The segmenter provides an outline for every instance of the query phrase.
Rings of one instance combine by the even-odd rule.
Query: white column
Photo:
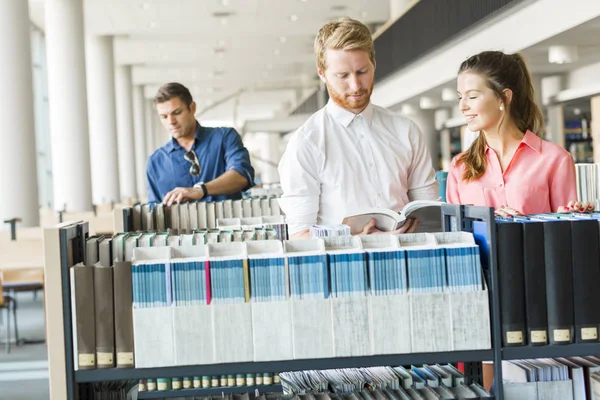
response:
[[[134,141],[133,111],[131,66],[116,66],[116,106],[117,128],[118,155],[120,188],[121,200],[126,201],[136,199],[137,195],[135,162]]]
[[[403,107],[404,114],[415,122],[422,132],[425,144],[431,156],[433,166],[436,171],[441,168],[440,140],[440,136],[435,128],[435,115],[433,110],[422,110],[415,107]]]
[[[156,113],[155,109],[151,100],[144,99],[144,104],[143,102],[144,110],[145,133],[147,152],[148,157],[157,149],[162,146],[155,132],[154,124],[155,120],[154,112]]]
[[[84,40],[83,11],[83,0],[46,0],[45,5],[45,27],[47,54],[49,109],[55,209],[60,210],[64,207],[69,211],[86,211],[92,209],[90,162]]]
[[[5,191],[0,197],[0,223],[6,219],[17,217],[22,219],[20,226],[39,226],[39,207],[37,173],[37,154],[35,138],[34,100],[33,93],[29,11],[27,1],[17,0],[2,0],[0,4],[0,60],[0,85],[6,95],[0,96],[0,120],[4,121],[4,127],[0,131],[0,186]],[[0,229],[7,228],[7,224]]]
[[[260,160],[256,160],[261,166],[261,179],[263,183],[274,183],[279,182],[278,168],[277,167],[281,157],[280,146],[281,148],[281,139],[279,133],[257,133],[255,136],[256,140],[260,140]]]
[[[596,144],[593,149],[594,163],[600,163],[600,145],[596,145],[600,142],[600,96],[596,96],[591,98],[590,102],[591,104],[591,128],[593,143]]]
[[[403,14],[406,8],[412,0],[390,0],[390,18],[391,20],[395,20],[397,18],[402,14]]]
[[[152,100],[146,100],[144,104],[145,106],[145,120],[147,124],[147,128],[146,133],[148,139],[153,143],[153,147],[150,153],[151,154],[157,149],[162,146],[166,143],[167,134],[157,117],[157,112],[155,108],[154,104]],[[161,140],[164,138],[166,140]]]
[[[156,149],[160,148],[167,143],[167,141],[171,139],[171,136],[169,132],[167,132],[163,126],[159,116],[156,110],[154,103],[151,100],[150,105],[150,114],[155,137],[158,144],[157,143]]]
[[[86,54],[88,102],[92,188],[92,197],[94,204],[107,204],[120,201],[119,174],[119,168],[117,152],[117,136],[115,102],[115,78],[114,71],[113,38],[106,36],[87,36],[86,41]]]
[[[137,189],[137,195],[140,200],[144,202],[147,198],[146,179],[146,163],[148,156],[148,151],[146,143],[151,138],[147,138],[147,134],[145,124],[144,95],[143,90],[143,86],[133,86],[133,109],[135,148],[136,177]]]
[[[555,143],[562,147],[565,146],[564,123],[563,104],[556,104],[556,105],[547,106],[546,139]]]

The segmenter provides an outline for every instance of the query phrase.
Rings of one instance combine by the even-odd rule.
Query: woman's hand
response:
[[[594,211],[594,205],[586,201],[582,203],[583,202],[577,201],[570,201],[567,206],[560,206],[557,211],[559,213],[582,212],[587,212]]]
[[[496,216],[507,217],[519,216],[523,215],[522,213],[509,207],[505,206],[501,206],[499,209],[495,210],[495,214]]]

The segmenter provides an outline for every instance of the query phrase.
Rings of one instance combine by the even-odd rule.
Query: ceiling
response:
[[[520,51],[526,61],[531,74],[546,76],[566,73],[570,71],[600,62],[600,18],[596,18]],[[456,80],[447,83],[431,89],[405,102],[415,107],[419,106],[420,97],[429,97],[437,107],[452,107],[457,105],[457,97],[449,101],[442,102],[442,93],[443,89],[450,89],[453,93],[456,89]],[[578,51],[579,57],[578,61],[566,64],[553,64],[548,61],[548,48],[553,45],[576,46]],[[585,107],[582,109],[582,103],[571,108],[579,108],[585,113]],[[401,109],[399,104],[396,108]]]
[[[115,62],[120,65],[132,65],[132,77],[134,84],[144,85],[146,97],[151,98],[161,84],[170,81],[178,81],[189,87],[202,112],[201,119],[233,122],[235,105],[240,104],[235,114],[237,120],[268,118],[288,111],[315,89],[317,81],[313,51],[313,42],[318,29],[326,22],[341,16],[349,16],[373,25],[384,24],[389,18],[389,0],[84,0],[85,25],[87,34],[115,36]],[[43,30],[45,0],[29,0],[31,21]]]

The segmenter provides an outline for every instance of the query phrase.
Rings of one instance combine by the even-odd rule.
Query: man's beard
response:
[[[362,110],[368,105],[373,88],[373,84],[368,90],[364,89],[357,92],[346,94],[341,94],[335,91],[332,86],[331,87],[327,81],[326,85],[330,97],[336,104],[348,110]],[[355,95],[364,95],[358,100],[354,100],[349,97]]]

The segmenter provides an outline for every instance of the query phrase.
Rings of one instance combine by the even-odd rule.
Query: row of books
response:
[[[187,248],[139,248],[134,250],[133,279],[135,364],[139,367],[282,360],[480,349],[490,348],[488,296],[482,281],[479,262],[472,269],[476,284],[449,288],[446,278],[447,259],[446,250],[477,248],[471,240],[465,244],[463,233],[447,233],[439,245],[436,235],[420,234],[394,236],[340,237],[302,241],[273,241],[208,244],[203,251],[199,246]],[[432,279],[424,284],[422,272],[432,265],[441,267],[441,283]],[[164,323],[159,330],[154,326],[159,321],[172,321],[171,325]],[[390,260],[375,256],[380,254],[391,255]]]
[[[248,373],[246,374],[232,374],[224,375],[183,377],[183,378],[176,377],[172,378],[159,378],[155,379],[151,378],[140,380],[138,388],[139,392],[148,391],[177,390],[196,389],[243,387],[263,386],[265,390],[269,390],[268,386],[281,384],[279,375],[275,373]],[[181,393],[185,396],[185,391]]]
[[[139,247],[184,246],[193,246],[217,243],[240,242],[263,240],[285,240],[287,236],[286,224],[264,224],[260,226],[247,227],[243,230],[204,230],[184,231],[171,229],[166,232],[132,232],[118,233],[114,236],[96,235],[89,237],[86,241],[86,253],[85,264],[89,266],[99,262],[104,266],[111,266],[116,261],[131,261],[133,257],[133,249]]]
[[[288,299],[315,299],[353,297],[369,295],[377,296],[413,293],[474,292],[483,290],[479,250],[471,234],[463,232],[450,233],[337,237],[304,241],[285,241],[269,240],[172,247],[139,247],[133,249],[133,290],[134,308],[141,308],[190,305],[225,304],[282,301]],[[408,244],[402,248],[400,242]]]
[[[353,399],[368,400],[387,398],[395,400],[428,399],[460,399],[491,398],[490,394],[476,383],[467,384],[464,375],[452,365],[437,365],[431,365],[404,367],[380,367],[288,372],[280,374],[284,393],[303,396],[309,394],[319,398],[322,394],[332,399],[338,397],[346,399],[349,394]]]
[[[528,400],[549,399],[572,400],[592,400],[600,398],[600,358],[591,356],[589,357],[580,357],[503,361],[502,365],[504,386],[504,399],[509,400]]]
[[[133,248],[133,263],[117,261],[112,266],[79,264],[71,268],[71,284],[74,336],[77,347],[75,353],[76,368],[145,367],[204,364],[244,361],[264,361],[361,355],[482,349],[490,348],[488,293],[481,277],[481,267],[472,235],[457,232],[442,234],[377,235],[361,237],[345,237],[284,242],[273,240],[164,247]],[[432,267],[438,279],[428,279]],[[458,275],[471,278],[459,280],[451,277]]]
[[[596,210],[600,210],[600,164],[586,163],[578,163],[576,166],[577,192],[578,199],[582,202],[587,201],[594,205]]]
[[[139,204],[114,211],[115,220],[120,222],[116,226],[116,232],[131,231],[146,231],[153,230],[164,231],[169,228],[190,230],[199,229],[217,229],[217,220],[235,218],[252,218],[282,215],[277,197],[255,197],[239,200],[227,200],[211,202],[199,201],[200,202],[177,203],[168,206],[158,203]]]
[[[599,342],[600,318],[600,248],[600,214],[556,214],[534,215],[509,219],[497,218],[498,262],[503,342],[504,346],[514,346]]]

